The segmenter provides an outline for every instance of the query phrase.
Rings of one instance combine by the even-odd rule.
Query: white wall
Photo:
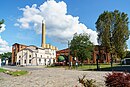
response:
[[[44,65],[53,64],[53,59],[57,58],[56,57],[56,51],[55,50],[47,49],[40,49],[42,48],[38,49],[35,51],[30,51],[29,49],[25,49],[17,53],[17,61],[18,63],[20,59],[20,65]],[[31,63],[29,63],[29,60],[31,60]],[[25,62],[26,59],[26,64]],[[39,61],[40,60],[42,61]]]

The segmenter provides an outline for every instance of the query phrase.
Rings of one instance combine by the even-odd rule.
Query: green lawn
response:
[[[97,69],[97,65],[96,64],[92,65],[88,64],[90,65],[86,65],[80,66],[77,68],[80,70],[92,70]],[[104,68],[111,68],[111,65],[109,64],[99,64],[99,66],[101,69]],[[117,66],[121,66],[118,64],[113,64],[113,67]]]
[[[0,72],[1,72],[8,71],[2,68],[0,68]]]
[[[79,70],[92,70],[97,69],[97,65],[95,64],[88,64],[86,65],[78,66],[77,70],[78,69]],[[104,68],[111,68],[111,64],[99,64],[99,66],[101,69]],[[68,66],[49,66],[46,68],[61,68],[70,69],[70,67]],[[113,64],[113,67],[117,66],[121,66],[118,64]],[[75,69],[77,68],[74,66],[73,65],[71,69]]]
[[[28,73],[29,72],[21,70],[19,71],[12,71],[1,68],[0,67],[0,72],[1,72],[14,76],[19,76],[24,75]]]
[[[19,76],[24,75],[28,73],[27,71],[5,71],[5,73],[13,76]]]

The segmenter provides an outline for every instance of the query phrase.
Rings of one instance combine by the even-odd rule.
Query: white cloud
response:
[[[34,30],[39,34],[41,34],[41,23],[43,19],[46,21],[46,26],[47,30],[46,31],[48,36],[52,38],[56,38],[54,39],[57,40],[57,41],[65,43],[66,42],[72,38],[73,34],[77,32],[78,33],[87,32],[90,36],[90,40],[95,44],[97,44],[97,35],[96,31],[89,29],[82,23],[80,23],[79,18],[80,17],[76,17],[67,14],[67,7],[66,3],[62,1],[58,2],[57,2],[53,0],[49,0],[45,2],[42,5],[38,6],[35,4],[34,4],[30,7],[31,6],[27,6],[24,8],[19,9],[23,11],[23,17],[18,19],[17,18],[18,23],[14,25],[16,25],[23,29],[28,29],[32,28],[31,26],[33,25]]]
[[[6,52],[11,52],[11,47],[9,47],[7,42],[1,38],[1,35],[0,38],[0,54]]]
[[[9,44],[4,40],[1,38],[1,35],[0,38],[0,54],[6,52],[11,52],[11,47],[7,45]],[[0,29],[0,33],[1,33],[5,30],[5,26],[7,25],[3,24],[1,25],[2,27]]]
[[[14,26],[21,26],[17,23],[15,23]]]
[[[6,24],[5,26],[5,24],[1,24],[0,33],[4,31],[5,29]]]
[[[130,49],[127,49],[127,51],[130,51]]]

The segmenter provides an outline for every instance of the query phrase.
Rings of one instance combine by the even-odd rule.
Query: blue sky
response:
[[[0,33],[0,53],[9,51],[11,47],[14,43],[19,43],[27,45],[35,45],[40,47],[41,45],[41,20],[45,19],[47,30],[47,39],[46,43],[48,43],[58,47],[59,49],[66,48],[67,46],[67,41],[71,39],[73,34],[77,32],[81,33],[84,31],[88,33],[91,37],[90,39],[96,44],[96,32],[95,23],[100,14],[104,12],[105,11],[113,11],[116,9],[120,11],[120,12],[124,12],[127,13],[129,18],[130,18],[130,12],[129,5],[130,1],[116,0],[54,0],[56,1],[50,0],[2,0],[0,4],[0,19],[4,19],[5,21],[5,30],[2,30],[4,31]],[[128,47],[130,50],[130,40],[127,41]],[[129,26],[130,28],[130,23]]]

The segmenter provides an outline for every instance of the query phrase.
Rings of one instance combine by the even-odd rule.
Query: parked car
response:
[[[125,58],[121,60],[121,63],[124,65],[130,65],[130,58]]]

